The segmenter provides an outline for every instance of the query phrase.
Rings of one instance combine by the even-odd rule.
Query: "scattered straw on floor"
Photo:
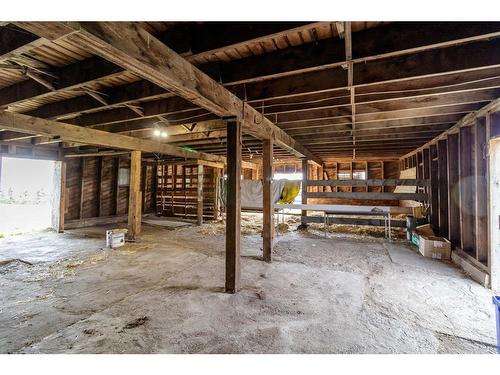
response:
[[[366,226],[347,225],[341,224],[330,224],[326,229],[327,233],[348,234],[353,235],[364,236],[379,237],[384,238],[384,227]],[[401,228],[391,228],[391,236],[394,238],[405,238],[406,234],[405,230]],[[322,224],[318,224],[314,223],[309,225],[311,229],[323,232],[325,231],[325,226]]]

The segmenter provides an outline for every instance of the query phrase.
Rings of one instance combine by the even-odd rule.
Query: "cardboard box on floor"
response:
[[[425,224],[416,228],[416,233],[418,236],[418,241],[414,238],[412,238],[412,242],[418,246],[420,252],[423,256],[432,258],[440,260],[451,260],[451,244],[446,238],[435,236],[433,231],[429,224]]]

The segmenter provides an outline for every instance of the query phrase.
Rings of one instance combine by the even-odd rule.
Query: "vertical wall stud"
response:
[[[204,206],[203,197],[203,184],[204,170],[204,166],[200,164],[198,164],[197,169],[197,224],[202,226],[203,222],[203,204]]]

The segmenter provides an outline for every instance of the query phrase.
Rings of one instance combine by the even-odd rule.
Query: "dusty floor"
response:
[[[0,265],[0,353],[387,353],[495,353],[495,335],[494,312],[490,292],[468,278],[452,265],[422,257],[402,242],[387,243],[382,239],[330,233],[326,239],[320,231],[290,231],[278,236],[272,264],[260,261],[260,234],[246,234],[242,240],[242,291],[236,295],[223,294],[224,274],[224,235],[206,225],[201,228],[193,226],[170,229],[164,226],[144,225],[141,242],[127,245],[117,250],[102,250],[105,227],[68,231],[64,234],[44,233],[0,240],[0,259],[19,258],[34,264],[16,262]]]

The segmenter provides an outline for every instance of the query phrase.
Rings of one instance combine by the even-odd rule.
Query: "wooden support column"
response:
[[[273,217],[274,211],[272,197],[272,193],[273,165],[273,143],[269,140],[264,140],[263,143],[263,260],[267,262],[271,262],[272,258],[274,227]]]
[[[439,232],[439,184],[438,167],[438,163],[437,146],[434,144],[430,146],[430,182],[431,186],[430,189],[431,193],[430,197],[431,207],[431,225],[434,231],[437,233]]]
[[[216,220],[219,218],[219,179],[222,169],[215,167],[213,169],[213,219]]]
[[[157,207],[157,203],[158,183],[158,163],[155,163],[153,167],[152,174],[153,172],[152,189],[151,208],[154,212],[158,212]]]
[[[416,175],[417,179],[423,179],[423,156],[422,152],[418,152],[417,155],[417,166]]]
[[[307,191],[308,169],[308,161],[306,158],[302,159],[302,182],[301,199],[301,203],[303,204],[307,204]],[[307,210],[302,210],[301,213],[301,221],[300,228],[304,228],[308,226],[304,218],[307,214]]]
[[[474,199],[475,203],[475,208],[476,256],[477,260],[486,264],[488,257],[488,216],[487,214],[488,208],[487,163],[486,118],[482,117],[477,119],[476,124],[475,151],[475,195]]]
[[[425,148],[427,149],[423,149],[423,178],[426,179],[430,179],[430,174],[431,176],[430,169],[430,152],[429,148]],[[429,194],[429,199],[428,203],[430,204],[430,198],[431,192],[432,190],[430,186],[426,188],[426,193]],[[432,214],[431,209],[432,209],[431,205],[429,205],[429,209],[427,217],[428,217],[430,221]]]
[[[115,215],[119,215],[119,188],[120,190],[119,179],[120,160],[120,156],[118,156],[115,161],[114,172],[115,181],[114,192],[114,201]]]
[[[58,227],[57,229],[60,234],[64,232],[65,221],[66,201],[66,175],[67,165],[65,160],[62,160],[60,166],[60,176],[59,182],[60,186],[59,195],[59,200],[58,223]]]
[[[474,197],[473,193],[475,189],[475,181],[473,169],[474,165],[473,144],[474,146],[474,132],[471,126],[461,127],[459,134],[459,160],[460,166],[459,171],[460,193],[461,233],[462,237],[461,242],[461,248],[475,258],[475,229],[474,224],[475,208]]]
[[[319,168],[319,174],[318,172],[319,178],[320,180],[324,180],[324,164],[322,164]],[[325,187],[321,186],[318,191],[320,192],[324,192],[324,188]]]
[[[437,152],[438,152],[438,171],[439,189],[438,187],[439,195],[439,232],[440,236],[447,238],[449,233],[448,214],[448,181],[447,158],[447,140],[439,140]]]
[[[197,224],[202,226],[203,222],[203,184],[204,170],[204,166],[200,164],[198,164],[197,169]]]
[[[141,207],[142,201],[140,188],[141,176],[141,151],[132,151],[131,156],[129,194],[128,223],[128,234],[127,238],[132,241],[136,240],[141,231],[141,216],[142,212]]]
[[[97,194],[98,200],[98,211],[97,216],[101,216],[102,214],[102,196],[103,190],[102,192],[103,174],[103,158],[102,156],[98,158],[98,170],[97,174],[98,178],[97,190],[98,190]]]
[[[500,291],[500,171],[500,137],[496,137],[489,140],[489,169],[490,173],[489,178],[489,213],[490,217],[489,224],[489,236],[490,241],[489,260],[488,264],[491,278],[491,288],[495,291]],[[498,117],[491,119],[494,126],[494,121],[498,121]],[[495,124],[500,127],[500,121]]]
[[[227,180],[226,225],[226,258],[225,291],[228,293],[236,293],[240,287],[240,248],[241,204],[240,187],[241,179],[241,122],[234,117],[227,120]]]
[[[86,162],[85,164],[86,158],[84,157],[81,158],[80,167],[81,172],[80,175],[80,199],[79,218],[82,219],[83,217],[84,209],[84,205],[85,193],[84,195],[85,189],[85,182],[84,178],[85,174]]]
[[[448,202],[449,208],[448,212],[449,234],[449,239],[452,244],[459,247],[461,246],[460,211],[460,200],[459,177],[459,158],[458,137],[458,133],[448,135],[448,152],[447,159],[448,181]]]
[[[145,212],[146,205],[147,189],[147,185],[148,167],[147,165],[143,165],[142,167],[141,180],[140,184],[141,188],[140,189],[142,193],[141,196],[142,194],[141,200],[142,198],[141,205],[141,212]]]

